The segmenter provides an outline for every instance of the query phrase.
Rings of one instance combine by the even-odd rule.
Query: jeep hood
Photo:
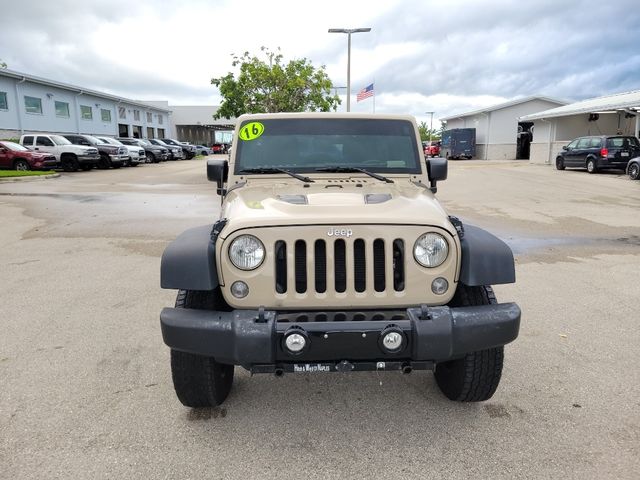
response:
[[[269,226],[307,225],[354,225],[359,224],[432,225],[448,230],[452,235],[456,234],[445,212],[429,190],[423,186],[412,183],[407,179],[396,179],[395,183],[387,183],[357,179],[338,179],[334,180],[317,180],[313,183],[295,185],[288,182],[246,184],[228,192],[220,217],[227,219],[227,224],[221,236],[225,237],[230,233],[239,229]]]

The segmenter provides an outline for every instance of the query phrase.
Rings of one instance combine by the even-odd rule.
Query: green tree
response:
[[[7,68],[7,64],[3,61],[0,58],[0,68],[5,68],[5,69]]]
[[[332,84],[326,73],[324,65],[318,68],[314,67],[307,58],[292,60],[285,64],[279,48],[276,54],[265,47],[260,47],[265,59],[245,52],[242,56],[233,55],[232,66],[238,69],[237,76],[230,72],[224,76],[212,79],[211,83],[219,88],[223,100],[214,118],[231,118],[246,113],[294,112],[309,111],[335,111],[340,102],[339,96],[330,94]]]
[[[420,136],[422,141],[426,141],[430,138],[434,141],[440,140],[443,128],[438,129],[434,128],[435,129],[430,129],[426,122],[424,121],[418,125]]]

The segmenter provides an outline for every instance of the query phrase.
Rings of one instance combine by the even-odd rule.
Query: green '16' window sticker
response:
[[[261,136],[264,131],[264,125],[259,122],[250,122],[241,128],[239,134],[240,139],[246,141],[250,141],[256,139]]]

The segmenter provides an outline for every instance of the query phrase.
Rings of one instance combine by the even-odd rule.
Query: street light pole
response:
[[[330,33],[346,33],[348,36],[348,50],[347,73],[347,112],[350,112],[350,96],[351,92],[350,75],[351,38],[351,34],[355,33],[370,32],[372,28],[366,27],[368,28],[343,29],[345,28],[331,28],[327,31]]]
[[[433,117],[434,112],[432,111],[428,112],[424,112],[427,114],[430,114],[430,121],[429,138],[429,144],[431,144],[432,133]]]

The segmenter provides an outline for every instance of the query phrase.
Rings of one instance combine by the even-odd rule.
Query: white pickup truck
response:
[[[20,141],[21,145],[32,150],[49,153],[55,156],[60,166],[66,171],[77,171],[78,169],[89,170],[98,164],[100,157],[97,148],[77,145],[73,145],[70,141],[60,135],[48,134],[26,134],[21,136]]]

